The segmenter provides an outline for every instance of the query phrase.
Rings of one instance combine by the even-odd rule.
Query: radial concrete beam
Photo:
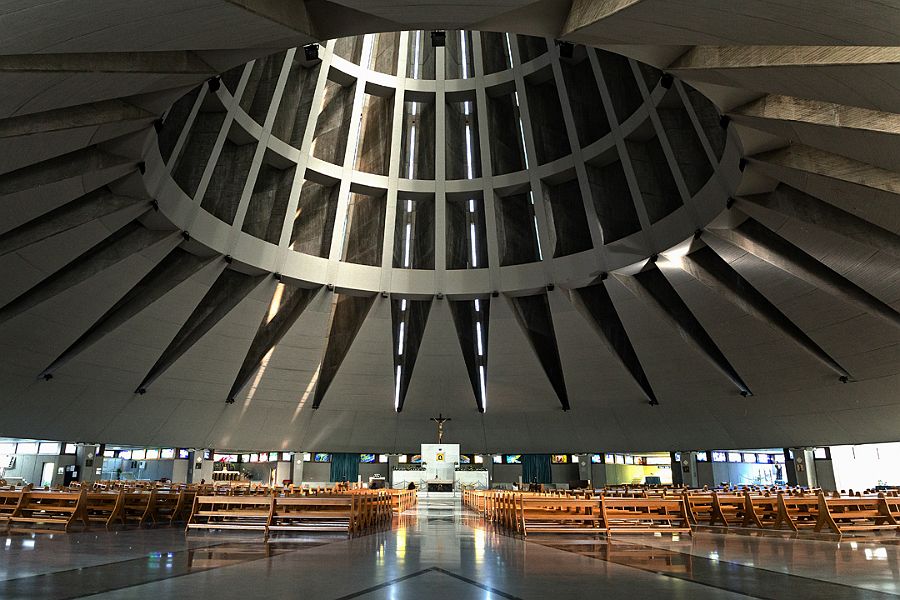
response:
[[[69,53],[59,54],[45,53],[6,55],[0,56],[0,73],[44,72],[105,73],[187,74],[207,75],[211,76],[217,74],[216,70],[201,59],[193,51],[159,51],[157,52],[119,52]]]
[[[137,121],[157,118],[154,113],[119,99],[115,99],[79,105],[9,118],[0,120],[0,138],[9,138],[47,133],[76,128],[102,125],[127,121]]]
[[[815,148],[798,144],[794,144],[787,147],[750,156],[748,160],[752,163],[761,166],[764,171],[778,178],[778,171],[784,169],[797,171],[835,180],[900,196],[900,174]]]
[[[211,260],[198,257],[180,248],[175,248],[134,286],[114,305],[52,363],[42,371],[41,376],[47,378],[72,359],[139,313],[145,308],[166,294],[198,271]]]
[[[376,295],[364,296],[338,295],[333,311],[330,330],[316,386],[312,408],[318,409],[322,402],[328,389],[331,384],[374,303]]]
[[[656,266],[653,265],[633,276],[615,274],[615,277],[632,293],[650,306],[656,308],[658,313],[681,334],[682,338],[696,349],[724,374],[740,391],[745,396],[752,394],[749,388],[694,315],[662,273]]]
[[[247,384],[259,369],[265,357],[271,349],[275,347],[298,319],[320,288],[307,289],[290,284],[279,284],[281,291],[275,290],[281,297],[274,315],[270,312],[265,315],[247,353],[230,391],[226,402],[233,403],[240,392]]]
[[[779,184],[772,193],[735,197],[735,204],[745,212],[752,211],[755,206],[761,207],[790,218],[818,226],[878,250],[882,250],[900,258],[900,236],[795,188],[785,184]]]
[[[900,64],[900,48],[879,46],[826,46],[743,45],[739,46],[694,46],[670,65],[669,70],[752,68],[800,66],[854,65],[875,64]]]
[[[134,216],[144,212],[148,207],[147,201],[143,199],[115,194],[105,187],[87,194],[54,210],[39,216],[0,235],[0,256],[16,251],[27,246],[73,229],[92,221],[129,208],[137,211]]]
[[[769,94],[730,110],[725,114],[735,123],[791,140],[796,143],[814,147],[890,170],[900,171],[900,120],[894,113],[784,95]]]
[[[900,121],[896,114],[834,103],[775,94],[769,94],[728,111],[728,116],[736,122],[748,124],[752,126],[757,124],[765,126],[765,122],[801,123],[833,128],[862,130],[895,135],[900,134]]]
[[[135,392],[143,394],[152,383],[158,378],[249,294],[265,279],[265,275],[252,276],[226,268],[221,273],[157,361],[144,378]]]
[[[308,13],[308,5],[317,3],[302,2],[298,3],[291,0],[225,0],[229,3],[242,8],[254,14],[300,33],[315,35],[313,24]],[[335,8],[339,10],[343,7],[337,6]]]
[[[595,0],[573,0],[563,31],[564,34],[568,35],[578,30],[592,25],[605,18],[612,16],[618,12],[638,5],[645,0],[611,0],[599,2]]]
[[[127,157],[120,156],[104,151],[94,146],[78,150],[0,175],[0,197],[75,177],[83,176],[89,173],[117,167],[137,166],[138,161]]]
[[[896,327],[900,327],[900,314],[888,305],[870,294],[790,242],[767,228],[756,220],[749,218],[735,229],[706,229],[702,235],[702,239],[717,238],[743,250],[845,301],[855,304],[868,313],[883,319]]]
[[[417,300],[391,299],[391,305],[393,350],[395,371],[395,410],[400,413],[404,406],[407,393],[427,323],[428,318],[433,300]],[[397,379],[397,368],[401,376]]]
[[[821,362],[845,379],[851,378],[850,374],[808,336],[782,312],[735,270],[709,246],[703,246],[681,258],[681,265],[684,270],[705,285],[749,314],[780,331]]]
[[[564,411],[570,410],[570,406],[565,382],[548,298],[546,293],[531,296],[515,297],[509,299],[518,323],[522,329],[552,386]]]
[[[594,285],[573,290],[571,296],[575,305],[588,317],[588,321],[601,338],[612,353],[616,356],[648,398],[650,405],[659,405],[658,400],[651,386],[638,357],[604,283],[600,282]]]
[[[157,243],[163,243],[170,249],[178,245],[182,239],[180,234],[176,232],[146,229],[136,220],[126,225],[78,256],[54,273],[18,296],[0,309],[0,324],[5,321],[43,302],[61,292],[85,280],[119,262]]]
[[[488,357],[490,318],[490,299],[480,299],[479,304],[479,310],[475,311],[475,303],[471,301],[448,301],[460,346],[476,402],[476,406],[479,412],[484,413],[486,406],[486,390],[482,387],[480,369],[483,368],[486,374]],[[482,323],[480,354],[477,336],[477,322]]]
[[[900,76],[900,47],[866,46],[694,46],[670,64],[667,70],[689,82],[702,82],[751,90],[821,100],[891,112],[900,111],[900,90],[889,84]],[[840,81],[842,85],[828,85],[824,81]]]

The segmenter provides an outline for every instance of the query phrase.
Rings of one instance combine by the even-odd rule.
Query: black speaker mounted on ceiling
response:
[[[446,47],[446,31],[431,31],[431,41],[433,47]]]
[[[573,58],[574,52],[574,44],[564,41],[556,40],[556,44],[559,48],[559,53],[560,57],[565,59],[569,59]]]
[[[309,44],[303,47],[303,48],[306,61],[314,61],[319,59],[319,44]]]

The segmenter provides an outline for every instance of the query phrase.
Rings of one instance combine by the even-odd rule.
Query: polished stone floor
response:
[[[833,542],[699,532],[692,537],[631,536],[611,542],[573,539],[560,536],[524,540],[498,532],[456,502],[431,500],[395,520],[395,529],[349,540],[336,536],[277,537],[264,544],[259,533],[238,534],[218,532],[185,535],[181,529],[94,531],[64,535],[31,534],[0,537],[0,599],[127,598],[258,598],[398,599],[424,598],[485,599],[546,598],[774,598],[885,598],[900,595],[900,539]]]

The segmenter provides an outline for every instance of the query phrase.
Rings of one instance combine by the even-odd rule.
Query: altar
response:
[[[449,481],[439,480],[428,480],[426,483],[426,489],[428,493],[441,493],[454,492],[454,481],[450,480]]]
[[[440,416],[432,419],[438,424],[438,444],[421,444],[421,470],[417,471],[418,478],[410,479],[419,486],[420,491],[425,497],[436,498],[452,498],[459,497],[462,487],[478,489],[486,489],[489,485],[487,470],[460,470],[461,461],[460,444],[443,444],[443,424],[451,419]],[[406,472],[405,477],[411,477],[412,473]],[[395,486],[397,478],[395,473]]]
[[[453,497],[457,489],[455,472],[460,460],[460,444],[421,444],[422,466],[424,470],[424,481],[428,497]]]

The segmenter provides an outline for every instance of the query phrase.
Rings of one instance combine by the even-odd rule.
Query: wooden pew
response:
[[[896,492],[892,492],[894,493],[882,494],[880,495],[885,498],[885,501],[889,511],[896,521],[900,522],[900,497],[897,496]]]
[[[400,514],[413,507],[417,501],[417,494],[415,490],[397,489],[393,489],[386,492],[390,495],[393,512]],[[464,504],[466,500],[466,490],[464,490]]]
[[[83,509],[86,491],[75,492],[29,491],[23,493],[23,497],[15,510],[8,518],[10,531],[28,531],[24,526],[37,525],[62,527],[63,531],[68,532],[73,523],[77,520],[81,520],[86,527],[87,523],[83,518]],[[16,524],[24,527],[18,528],[14,527]]]
[[[111,525],[119,516],[122,506],[124,490],[120,489],[118,492],[108,491],[86,491],[82,518],[87,524],[94,523],[102,523],[105,528],[109,529]]]
[[[516,501],[518,512],[516,530],[526,536],[530,533],[555,533],[598,534],[603,532],[603,520],[600,499],[584,499],[561,497],[538,497],[520,496]]]
[[[9,519],[15,512],[22,501],[24,495],[24,491],[4,490],[0,492],[0,522],[4,527],[8,526]]]
[[[329,497],[323,496],[291,497],[274,497],[272,513],[266,532],[277,531],[310,531],[345,532],[349,538],[367,529],[369,522],[366,512],[371,499],[365,496],[347,495]]]
[[[815,530],[819,532],[826,528],[842,537],[845,533],[862,532],[872,533],[884,530],[895,531],[900,530],[900,526],[892,515],[884,497],[866,497],[828,498],[821,491],[818,496],[819,506],[819,517]]]
[[[149,507],[149,519],[155,525],[162,523],[169,524],[186,521],[190,514],[191,505],[193,501],[194,493],[183,488],[179,490],[169,489],[156,490]]]
[[[186,488],[182,488],[179,492],[177,503],[169,515],[169,524],[173,525],[177,523],[187,522],[190,516],[194,499],[197,494],[196,489]],[[163,512],[161,516],[166,515]]]
[[[803,529],[813,529],[817,526],[819,517],[819,502],[816,496],[789,495],[779,491],[777,498],[778,506],[778,513],[773,528],[778,529],[785,528],[797,532]]]
[[[779,516],[779,502],[777,496],[767,495],[752,495],[749,491],[745,491],[745,499],[746,505],[744,515],[744,519],[741,526],[746,528],[755,526],[761,529],[765,529],[774,528]]]
[[[709,525],[713,522],[715,510],[715,498],[713,493],[701,493],[685,494],[684,497],[689,518],[692,525]]]
[[[186,531],[193,529],[225,529],[266,531],[272,519],[275,498],[271,497],[253,496],[203,496],[197,495],[194,499],[192,510],[186,527]]]
[[[745,522],[746,500],[744,496],[740,494],[715,492],[713,495],[714,501],[713,515],[709,525],[715,525],[719,523],[726,528],[741,526]]]
[[[152,519],[152,512],[155,501],[156,494],[156,490],[146,491],[136,491],[124,491],[120,510],[116,518],[126,525],[130,522],[135,522],[140,527]]]
[[[684,498],[674,499],[618,498],[604,498],[602,500],[602,513],[607,537],[622,533],[691,533],[690,523]]]

